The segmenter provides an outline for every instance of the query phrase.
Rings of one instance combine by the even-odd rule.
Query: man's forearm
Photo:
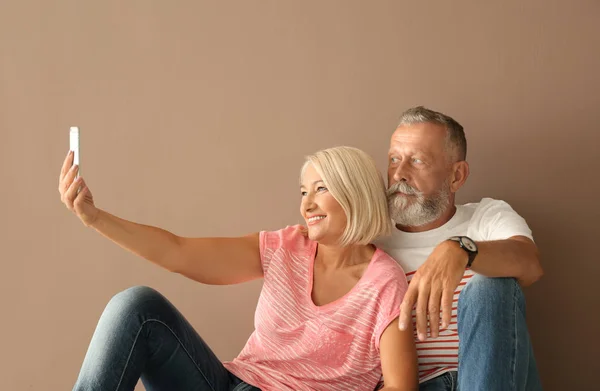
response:
[[[488,277],[515,277],[522,286],[527,286],[532,284],[540,278],[543,274],[539,258],[539,254],[536,246],[530,239],[520,236],[504,240],[477,242],[478,250],[478,254],[470,268],[475,272]]]

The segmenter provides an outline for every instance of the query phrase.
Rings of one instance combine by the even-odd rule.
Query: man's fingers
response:
[[[426,286],[424,287],[420,287],[417,303],[416,310],[416,324],[418,336],[419,340],[424,341],[427,337],[427,316],[428,304],[430,292],[430,286]]]
[[[441,300],[442,314],[442,330],[448,327],[451,321],[452,311],[452,302],[454,295],[454,291],[448,288],[443,291]]]
[[[430,294],[428,306],[429,318],[430,336],[433,338],[437,338],[439,334],[440,314],[440,305],[442,293],[440,289],[432,289]]]
[[[417,300],[418,292],[415,285],[409,285],[408,289],[404,296],[403,300],[400,306],[399,327],[400,330],[406,330],[410,326],[412,326],[412,310]]]
[[[59,177],[59,183],[61,183],[63,179],[71,167],[73,162],[73,154],[70,150],[66,157],[61,168],[60,176]]]

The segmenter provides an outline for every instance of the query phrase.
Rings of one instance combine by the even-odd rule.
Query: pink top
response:
[[[264,276],[264,282],[255,314],[255,329],[240,354],[233,361],[224,363],[227,369],[243,380],[265,391],[304,390],[314,390],[373,391],[382,374],[379,352],[379,341],[382,333],[399,314],[399,306],[407,287],[405,274],[397,262],[384,252],[377,249],[362,277],[350,291],[338,300],[322,306],[316,306],[311,298],[314,260],[318,244],[300,234],[297,226],[290,226],[278,231],[260,233],[260,250]]]

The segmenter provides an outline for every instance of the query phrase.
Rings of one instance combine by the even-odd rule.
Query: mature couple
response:
[[[73,390],[133,390],[140,377],[147,390],[318,390],[371,391],[379,386],[384,390],[541,390],[525,319],[525,304],[521,287],[534,283],[542,274],[538,253],[527,224],[507,203],[487,198],[476,204],[455,205],[455,195],[470,174],[466,158],[466,142],[462,126],[449,116],[417,106],[404,112],[390,140],[387,189],[372,159],[357,148],[333,147],[308,156],[300,172],[301,212],[306,224],[234,238],[183,238],[158,228],[126,221],[97,208],[83,178],[76,179],[77,168],[70,153],[62,166],[59,187],[62,200],[84,223],[126,249],[169,270],[206,284],[233,284],[263,277],[263,285],[255,315],[255,329],[242,351],[233,361],[222,363],[177,310],[159,293],[147,287],[134,287],[116,295],[103,311]]]

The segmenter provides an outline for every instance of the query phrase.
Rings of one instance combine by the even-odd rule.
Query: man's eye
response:
[[[304,196],[308,195],[307,194],[307,192],[305,191],[301,191],[301,195]]]
[[[423,163],[422,160],[415,158],[413,160],[414,163],[419,164]]]
[[[400,160],[396,157],[392,157],[391,159],[390,157],[390,162],[394,164],[398,163],[399,161]]]

